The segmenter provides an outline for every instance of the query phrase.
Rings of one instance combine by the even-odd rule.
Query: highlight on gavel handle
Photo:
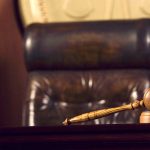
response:
[[[71,124],[83,122],[95,119],[101,118],[117,112],[128,110],[133,110],[140,107],[144,105],[144,101],[143,100],[139,101],[137,100],[132,103],[118,107],[105,109],[94,111],[82,114],[74,117],[70,119],[66,119],[63,123],[65,125],[69,125]]]

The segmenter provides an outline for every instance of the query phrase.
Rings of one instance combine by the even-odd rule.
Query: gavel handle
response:
[[[66,119],[63,123],[65,125],[69,125],[75,123],[83,122],[95,119],[101,118],[117,112],[128,110],[133,110],[141,106],[143,106],[143,100],[140,101],[136,100],[135,102],[125,105],[118,107],[106,109],[99,110],[86,113],[76,116],[70,119]]]

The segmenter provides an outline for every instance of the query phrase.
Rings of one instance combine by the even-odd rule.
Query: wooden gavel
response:
[[[133,102],[126,105],[121,106],[119,107],[104,109],[90,112],[79,115],[74,117],[70,119],[66,119],[63,123],[64,125],[68,125],[76,123],[83,122],[95,119],[101,118],[117,112],[128,110],[133,110],[144,106],[145,107],[149,110],[150,110],[150,88],[146,90],[144,96],[143,95],[143,100],[137,100]]]

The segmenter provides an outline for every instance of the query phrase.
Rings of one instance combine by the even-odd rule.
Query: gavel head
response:
[[[150,88],[148,89],[147,89],[143,97],[144,104],[147,109],[150,110]]]

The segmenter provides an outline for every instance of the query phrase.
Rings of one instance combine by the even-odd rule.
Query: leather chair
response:
[[[38,126],[61,125],[65,118],[69,118],[82,113],[94,110],[118,106],[129,103],[137,99],[141,99],[146,88],[150,87],[150,82],[149,80],[150,74],[149,70],[150,66],[150,46],[150,21],[145,19],[140,20],[103,21],[84,22],[64,23],[38,24],[33,24],[27,27],[25,34],[25,56],[26,64],[29,74],[29,81],[28,92],[24,112],[24,125]],[[138,123],[140,114],[145,109],[140,109],[138,110],[121,112],[99,119],[98,119],[80,124],[111,124]]]

